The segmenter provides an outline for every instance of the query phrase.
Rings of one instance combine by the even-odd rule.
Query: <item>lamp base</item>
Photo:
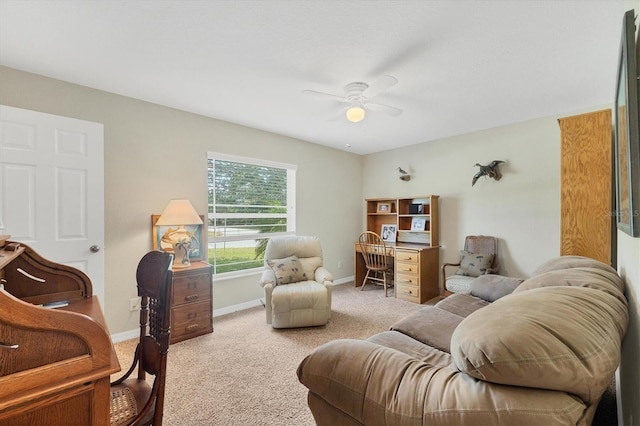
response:
[[[184,227],[180,226],[176,231],[170,234],[170,238],[172,242],[174,255],[173,269],[179,269],[191,267],[190,257],[191,241],[191,237]]]

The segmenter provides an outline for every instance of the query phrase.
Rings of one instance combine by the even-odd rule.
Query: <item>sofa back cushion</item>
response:
[[[463,320],[453,333],[451,343],[451,354],[458,369],[476,378],[495,383],[562,391],[577,395],[584,401],[593,403],[597,401],[611,381],[620,359],[620,347],[628,322],[627,305],[619,299],[596,288],[566,287],[542,287],[505,296],[492,304],[473,313]]]
[[[571,255],[564,256],[561,256],[550,259],[537,267],[532,274],[533,277],[550,271],[563,270],[580,267],[584,267],[597,268],[617,274],[616,270],[610,266],[604,263],[588,257]]]
[[[559,286],[582,287],[595,289],[604,292],[621,300],[626,301],[624,297],[624,284],[620,277],[614,272],[599,268],[587,267],[576,267],[571,269],[561,270],[554,270],[537,275],[530,278],[521,283],[512,293],[525,292],[532,289],[551,286],[555,287]]]

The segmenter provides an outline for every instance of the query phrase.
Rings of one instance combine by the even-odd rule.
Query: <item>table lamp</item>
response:
[[[189,200],[171,200],[165,208],[155,225],[170,226],[177,226],[177,229],[169,228],[162,238],[167,240],[172,243],[174,254],[174,259],[173,268],[186,268],[191,266],[189,255],[191,246],[191,234],[183,227],[186,225],[194,225],[203,224],[203,222],[193,207]]]

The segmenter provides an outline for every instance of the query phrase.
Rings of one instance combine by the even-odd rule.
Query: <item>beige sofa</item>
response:
[[[308,403],[318,425],[591,425],[598,402],[612,379],[619,363],[621,342],[628,324],[628,312],[623,283],[612,267],[587,258],[571,256],[553,259],[540,266],[530,278],[522,282],[496,276],[482,276],[472,285],[472,294],[453,294],[433,306],[427,306],[393,325],[390,330],[375,335],[366,340],[336,340],[318,347],[302,361],[298,369],[299,380],[308,388]]]

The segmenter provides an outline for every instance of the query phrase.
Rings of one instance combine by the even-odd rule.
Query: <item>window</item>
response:
[[[214,269],[214,274],[235,273],[263,267],[264,253],[268,239],[275,236],[295,233],[295,184],[296,166],[210,152],[208,158],[208,258]]]

